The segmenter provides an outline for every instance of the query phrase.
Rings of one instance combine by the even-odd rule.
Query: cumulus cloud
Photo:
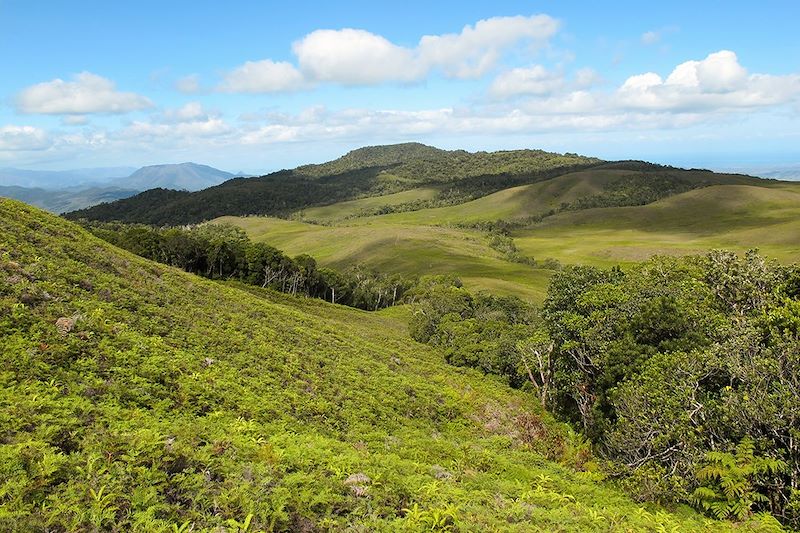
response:
[[[496,98],[506,98],[521,95],[531,95],[542,96],[551,94],[563,88],[566,83],[561,73],[551,71],[540,65],[535,65],[529,68],[516,68],[500,74],[493,82],[489,89],[490,95]]]
[[[466,25],[459,34],[450,34],[422,37],[417,48],[418,55],[423,64],[440,68],[449,76],[456,78],[473,78],[481,76],[494,66],[502,51],[522,41],[527,41],[536,46],[541,46],[554,36],[559,26],[558,21],[546,15],[533,16],[495,17],[478,21],[474,26]]]
[[[307,84],[301,72],[291,64],[287,62],[275,62],[267,59],[260,61],[249,61],[226,74],[220,89],[227,92],[261,93],[295,91],[302,88]]]
[[[651,72],[633,76],[627,79],[617,92],[620,105],[632,108],[676,111],[693,110],[711,111],[729,108],[748,108],[783,104],[795,99],[800,93],[800,75],[773,76],[764,74],[750,74],[739,63],[735,52],[723,50],[708,55],[705,59],[688,61],[678,65],[665,80],[656,73]]]
[[[52,144],[47,133],[42,129],[30,126],[5,125],[0,128],[0,151],[6,151],[10,152],[19,151],[31,151],[44,150],[50,147]]]
[[[412,50],[396,45],[384,38],[364,30],[352,29],[318,30],[311,33],[293,45],[293,50],[298,59],[300,69],[311,79],[317,81],[330,81],[350,85],[379,83],[385,81],[409,81],[417,79],[425,72],[423,65],[419,64]]]
[[[525,68],[516,68],[500,73],[493,81],[489,88],[488,93],[493,99],[500,100],[524,96],[537,97],[557,96],[567,100],[580,91],[588,89],[602,81],[598,73],[590,68],[579,68],[569,79],[562,71],[550,70],[540,65]]]
[[[74,76],[72,81],[56,79],[31,86],[20,92],[16,99],[17,111],[30,114],[84,114],[97,113],[118,114],[150,108],[154,105],[148,98],[134,93],[117,91],[113,81],[88,72],[83,72]]]
[[[389,82],[410,82],[422,80],[433,71],[438,71],[451,78],[463,79],[480,77],[494,67],[504,52],[523,43],[533,48],[542,46],[558,31],[558,21],[546,15],[494,17],[464,27],[460,33],[423,36],[415,47],[400,46],[381,36],[362,29],[315,30],[293,44],[292,50],[297,60],[297,67],[290,63],[267,60],[246,63],[228,73],[220,87],[222,91],[264,93],[297,90],[323,81],[345,85],[371,85]]]

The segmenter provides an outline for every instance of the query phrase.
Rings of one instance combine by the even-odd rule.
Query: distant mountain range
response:
[[[236,175],[205,165],[188,163],[146,166],[137,170],[129,167],[114,167],[82,169],[66,171],[44,171],[8,168],[0,169],[0,196],[17,199],[56,213],[60,213],[82,209],[102,203],[124,199],[150,189],[168,189],[196,191],[216,185],[235,177]]]
[[[78,186],[93,186],[100,183],[105,183],[124,176],[128,176],[137,169],[131,167],[100,167],[58,171],[21,169],[15,168],[0,168],[0,186],[12,186],[43,189],[63,189]]]
[[[141,191],[111,186],[101,187],[84,187],[80,186],[61,189],[30,188],[15,186],[0,186],[0,196],[16,199],[55,213],[62,213],[84,208],[106,202],[111,202],[138,194]]]
[[[142,167],[125,178],[115,179],[112,183],[117,186],[135,189],[141,191],[156,188],[163,188],[194,191],[201,190],[221,183],[235,177],[235,175],[209,166],[188,162],[186,163],[157,165]]]

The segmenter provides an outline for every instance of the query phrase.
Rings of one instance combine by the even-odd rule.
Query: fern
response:
[[[737,446],[733,453],[714,451],[705,454],[705,464],[696,473],[696,477],[703,485],[697,487],[690,497],[690,501],[696,506],[708,512],[717,519],[731,519],[742,520],[752,515],[753,505],[769,502],[768,498],[756,490],[757,478],[765,474],[775,474],[785,471],[787,467],[786,463],[780,460],[768,457],[759,457],[755,455],[755,446],[752,440],[746,437]]]

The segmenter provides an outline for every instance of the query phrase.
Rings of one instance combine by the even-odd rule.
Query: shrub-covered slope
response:
[[[588,469],[592,462],[573,437],[539,410],[532,395],[511,391],[495,379],[445,365],[437,352],[407,339],[404,327],[389,314],[373,314],[259,291],[226,286],[139,258],[98,240],[77,226],[14,201],[0,200],[0,486],[0,530],[27,531],[201,531],[223,526],[228,531],[286,530],[319,531],[357,527],[361,530],[657,530],[725,530],[726,523],[708,521],[685,509],[676,514],[640,506],[596,480],[598,474],[582,473],[545,458]]]

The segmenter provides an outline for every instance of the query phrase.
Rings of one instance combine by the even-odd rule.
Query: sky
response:
[[[0,0],[0,166],[52,170],[110,166],[135,166],[193,161],[232,171],[255,173],[328,160],[359,146],[415,141],[450,149],[487,150],[531,148],[580,153],[610,159],[642,159],[678,165],[723,168],[800,164],[800,4],[797,0],[629,2],[525,1],[282,2],[150,1],[125,2]]]

